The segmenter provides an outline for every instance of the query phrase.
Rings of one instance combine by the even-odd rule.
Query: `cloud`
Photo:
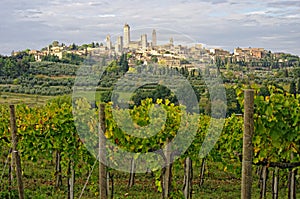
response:
[[[100,14],[102,15],[98,15],[98,17],[102,18],[115,17],[117,16],[114,14]]]
[[[276,7],[281,8],[286,7],[284,8],[288,7],[292,7],[294,8],[296,7],[300,7],[300,2],[298,0],[290,1],[282,0],[278,0],[280,1],[274,1],[267,3],[267,6],[272,7]]]

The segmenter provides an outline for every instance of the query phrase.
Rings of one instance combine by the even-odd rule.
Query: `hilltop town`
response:
[[[93,43],[80,46],[75,45],[74,43],[68,46],[62,43],[56,41],[41,50],[29,50],[28,53],[35,56],[35,61],[42,61],[45,56],[54,56],[59,59],[63,59],[64,55],[70,54],[84,57],[88,55],[95,56],[104,56],[112,58],[120,57],[124,53],[129,54],[129,66],[133,66],[139,64],[147,65],[148,63],[155,62],[161,65],[172,67],[185,67],[189,69],[203,67],[208,64],[226,65],[231,63],[257,67],[269,67],[268,62],[275,62],[274,68],[286,65],[290,66],[294,64],[298,61],[299,57],[281,52],[272,52],[263,48],[251,48],[253,47],[242,48],[238,47],[233,50],[233,53],[220,48],[205,48],[204,45],[199,43],[192,46],[185,46],[180,44],[176,45],[174,44],[174,40],[171,36],[168,43],[162,44],[157,44],[157,37],[158,39],[157,31],[153,29],[150,42],[146,33],[140,36],[140,40],[136,41],[131,39],[131,33],[129,24],[125,24],[123,28],[123,36],[118,35],[114,42],[109,34],[106,36],[105,43]],[[14,56],[21,52],[13,52]]]

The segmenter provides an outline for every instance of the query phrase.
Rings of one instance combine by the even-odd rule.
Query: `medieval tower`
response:
[[[156,30],[154,29],[152,33],[152,45],[153,47],[157,46],[157,39],[156,34]]]
[[[123,47],[126,48],[130,47],[129,46],[130,40],[130,26],[127,24],[125,24],[124,27],[124,36],[123,40],[124,38],[124,43]]]

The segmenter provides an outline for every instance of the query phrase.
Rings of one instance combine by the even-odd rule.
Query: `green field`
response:
[[[34,95],[24,94],[14,93],[10,93],[2,92],[0,98],[0,104],[18,104],[22,103],[26,104],[30,106],[42,105],[46,103],[49,99],[53,99],[55,97],[53,96],[48,96]]]
[[[233,199],[240,198],[241,180],[241,175],[223,171],[221,168],[221,164],[215,163],[208,163],[206,166],[204,184],[199,188],[199,167],[194,167],[193,188],[192,198],[199,199],[210,199],[214,198],[219,199]],[[23,169],[24,167],[23,178],[26,198],[42,199],[51,198],[55,198],[60,199],[67,198],[67,178],[63,177],[63,185],[59,188],[55,188],[55,184],[53,168],[55,164],[40,160],[39,163],[34,164],[28,161],[23,161]],[[121,198],[146,198],[153,199],[160,198],[161,194],[155,185],[155,178],[151,173],[143,174],[136,174],[134,187],[128,188],[128,185],[129,173],[127,173],[111,170],[110,173],[113,174],[114,188],[114,198],[118,199]],[[181,192],[183,185],[183,169],[183,165],[177,161],[174,166],[173,171],[172,193],[174,198],[182,198]],[[88,199],[97,198],[99,193],[98,188],[98,164],[96,164],[93,172],[83,193],[82,198]],[[8,198],[8,194],[12,196],[11,198],[18,198],[18,194],[16,184],[16,180],[14,180],[11,192],[9,193],[7,184],[7,176],[3,177],[0,188],[0,198]],[[76,176],[75,181],[75,198],[79,198],[85,183],[87,179],[88,173],[84,174],[86,175]],[[253,173],[254,179],[252,189],[252,198],[256,199],[260,197],[259,178],[254,169]],[[279,198],[287,198],[287,187],[286,183],[280,182]],[[272,189],[271,191],[272,180],[270,176],[267,185],[266,199],[272,198]],[[299,186],[298,184],[297,197],[300,197]],[[3,164],[1,163],[0,173],[2,173]]]

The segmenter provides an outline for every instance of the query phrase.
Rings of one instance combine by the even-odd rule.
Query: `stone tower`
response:
[[[152,47],[156,47],[157,46],[157,42],[156,31],[157,30],[153,29],[152,34]]]
[[[123,51],[123,37],[122,36],[118,36],[117,41],[115,45],[115,51],[117,54],[121,54]]]
[[[111,36],[108,34],[106,38],[106,46],[110,51],[112,47]]]
[[[172,45],[173,47],[174,43],[174,39],[171,37],[169,42],[171,46]]]
[[[148,35],[145,34],[141,35],[141,41],[142,49],[145,50],[146,50],[148,46],[147,41],[147,36]]]
[[[130,40],[130,26],[127,24],[125,24],[124,27],[124,43],[123,47],[126,48],[130,47],[129,46]]]

